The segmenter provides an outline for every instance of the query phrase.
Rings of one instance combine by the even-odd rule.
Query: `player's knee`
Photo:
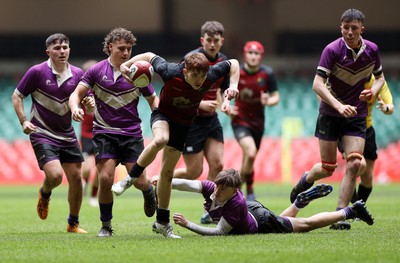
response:
[[[154,138],[152,142],[152,144],[153,144],[155,148],[160,149],[161,149],[166,146],[169,140],[168,136],[159,136],[155,138]]]
[[[55,173],[53,174],[48,175],[47,174],[46,179],[49,183],[51,185],[55,187],[61,184],[62,182],[63,174],[61,173]],[[81,184],[81,181],[80,182]]]
[[[367,164],[365,158],[363,157],[360,162],[361,163],[360,166],[358,173],[358,175],[365,177],[366,177],[365,175],[367,172]]]
[[[217,173],[218,173],[223,170],[224,165],[223,160],[214,160],[213,162],[209,163],[210,170],[215,171]]]
[[[248,151],[244,157],[248,163],[254,163],[255,161],[257,152],[250,151],[249,153]]]
[[[326,176],[327,177],[331,176],[334,172],[338,165],[336,162],[326,162],[322,161],[321,166],[323,172]]]
[[[350,169],[356,171],[358,175],[360,171],[365,170],[365,168],[366,164],[362,154],[358,152],[350,152],[346,157],[346,158],[348,169]]]
[[[187,179],[191,179],[194,180],[200,177],[203,172],[203,166],[201,162],[201,165],[192,165],[188,167],[187,168],[187,174],[189,178]]]

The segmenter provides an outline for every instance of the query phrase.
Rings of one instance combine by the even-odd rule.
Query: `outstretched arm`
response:
[[[201,181],[197,180],[179,179],[177,178],[172,180],[172,188],[176,190],[191,192],[194,192],[201,193],[202,189],[202,186]]]
[[[176,213],[173,215],[173,219],[175,223],[196,233],[202,235],[209,236],[224,235],[228,235],[228,234],[232,229],[232,227],[222,216],[215,228],[205,227],[198,225],[187,220],[182,214]]]
[[[176,178],[173,178],[172,181],[172,189],[189,192],[201,193],[202,191],[202,185],[200,180],[192,180]],[[153,185],[157,186],[159,176],[153,176],[151,180]]]

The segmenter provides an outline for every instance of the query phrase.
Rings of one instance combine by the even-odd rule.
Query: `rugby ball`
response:
[[[152,66],[149,62],[143,61],[137,61],[131,65],[130,70],[129,77],[132,81],[133,85],[139,88],[145,87],[149,85],[151,83],[152,77],[154,73],[154,70]]]

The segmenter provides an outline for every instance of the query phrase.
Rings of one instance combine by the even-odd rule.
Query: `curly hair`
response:
[[[137,45],[136,44],[136,38],[131,31],[130,31],[125,28],[118,27],[111,30],[104,39],[103,46],[103,52],[108,55],[110,55],[109,44],[123,39],[124,40],[133,46]]]

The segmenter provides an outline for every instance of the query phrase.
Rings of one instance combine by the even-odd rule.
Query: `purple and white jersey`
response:
[[[52,69],[50,60],[37,64],[28,70],[21,80],[16,88],[16,92],[23,98],[31,95],[32,101],[32,105],[30,115],[30,120],[38,129],[30,134],[30,139],[33,146],[40,144],[48,144],[60,147],[69,147],[79,145],[71,121],[71,112],[68,104],[69,96],[75,90],[84,72],[79,68],[69,64],[67,75],[63,79]]]
[[[216,207],[214,196],[214,191],[216,187],[215,183],[211,181],[203,180],[202,183],[202,194],[205,199],[204,203],[204,207],[211,217],[214,222],[218,222],[222,216],[233,228],[229,233],[230,235],[239,234],[250,234],[257,233],[258,228],[255,220],[248,210],[245,198],[244,198],[243,194],[239,189],[233,196],[233,197],[223,204]]]
[[[93,133],[97,134],[101,133],[116,134],[135,137],[142,137],[141,122],[137,108],[140,96],[151,96],[155,94],[154,88],[151,84],[147,87],[141,88],[134,87],[121,75],[120,71],[111,65],[109,59],[105,59],[88,69],[85,73],[80,83],[93,91],[96,104],[93,126]]]
[[[360,101],[359,96],[361,91],[365,89],[364,85],[368,80],[371,73],[377,75],[381,74],[382,70],[378,46],[374,43],[370,41],[362,39],[362,46],[357,54],[346,44],[344,38],[339,38],[325,47],[322,53],[320,61],[317,69],[324,72],[328,77],[328,81],[327,85],[334,97],[344,104],[348,104],[357,107],[357,115],[354,117],[366,117],[368,113],[366,101]],[[322,101],[320,105],[320,113],[330,116],[342,117],[337,111]]]

